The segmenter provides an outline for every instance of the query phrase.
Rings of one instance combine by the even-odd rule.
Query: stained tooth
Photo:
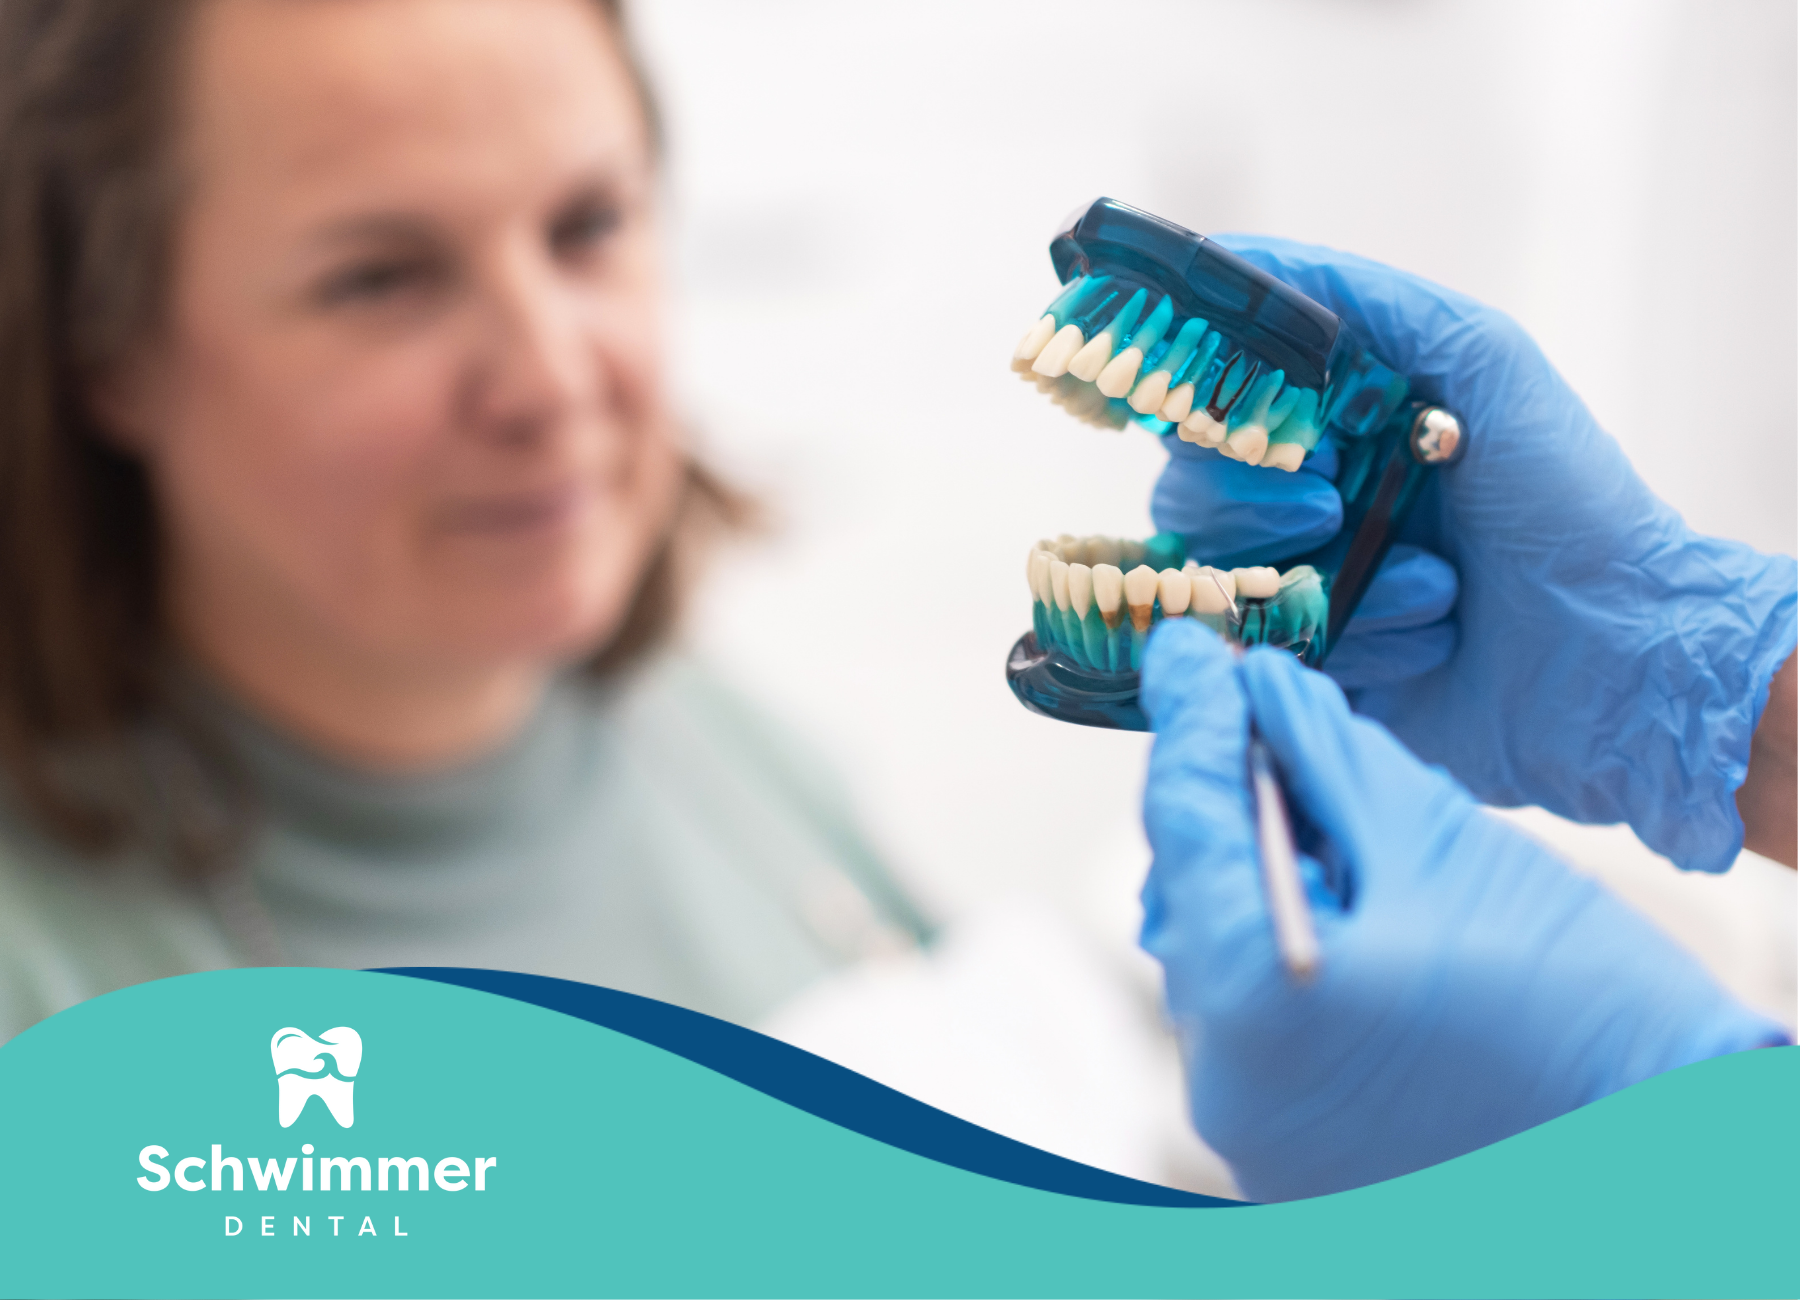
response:
[[[1054,603],[1059,610],[1066,610],[1070,608],[1070,601],[1068,585],[1068,576],[1069,564],[1060,560],[1054,560],[1050,566],[1050,576]]]
[[[1084,345],[1083,333],[1077,326],[1070,324],[1064,326],[1043,348],[1032,364],[1031,370],[1037,374],[1049,378],[1061,376],[1068,371],[1070,360],[1081,351]]]
[[[1158,591],[1164,616],[1178,616],[1186,611],[1191,597],[1191,579],[1179,569],[1167,568],[1158,575]]]
[[[1092,570],[1088,565],[1077,563],[1068,565],[1067,580],[1069,607],[1078,619],[1084,619],[1093,603],[1093,587]]]
[[[1144,559],[1147,553],[1147,547],[1143,541],[1135,539],[1120,539],[1120,561],[1121,565],[1127,564],[1136,565]]]
[[[1123,584],[1126,601],[1133,627],[1140,632],[1147,632],[1151,624],[1154,604],[1158,593],[1159,578],[1156,571],[1146,565],[1139,565],[1124,575]]]
[[[1110,331],[1102,331],[1086,344],[1068,361],[1066,368],[1069,373],[1084,381],[1093,382],[1110,359],[1114,336]]]
[[[1122,621],[1123,613],[1121,606],[1124,576],[1121,570],[1113,564],[1104,563],[1094,566],[1092,572],[1093,599],[1108,630],[1116,629]]]
[[[1245,599],[1264,599],[1274,597],[1279,590],[1280,578],[1276,570],[1270,567],[1250,567],[1233,570],[1231,575],[1238,595]]]
[[[1296,443],[1277,443],[1268,447],[1261,462],[1264,466],[1292,472],[1299,468],[1306,455],[1306,449]]]
[[[1190,383],[1183,383],[1170,390],[1162,404],[1158,414],[1163,418],[1178,423],[1186,419],[1191,409],[1194,393],[1194,385]]]
[[[1015,369],[1025,370],[1040,354],[1057,332],[1056,319],[1052,314],[1045,314],[1027,331],[1016,348],[1013,360]]]
[[[1143,352],[1134,346],[1125,348],[1102,369],[1095,380],[1097,388],[1109,398],[1121,398],[1131,391],[1143,359]]]
[[[1133,409],[1146,415],[1159,412],[1168,394],[1170,371],[1159,369],[1138,382],[1128,399]]]

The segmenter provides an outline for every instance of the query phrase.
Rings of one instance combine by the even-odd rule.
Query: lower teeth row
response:
[[[1133,561],[1179,559],[1179,538],[1161,533],[1147,542],[1068,536],[1038,543],[1029,556],[1027,574],[1034,598],[1032,627],[1041,647],[1061,649],[1085,669],[1114,673],[1137,672],[1151,627],[1165,617],[1192,617],[1229,639],[1243,643],[1302,648],[1323,629],[1328,605],[1320,575],[1309,565],[1296,566],[1283,575],[1268,566],[1219,571],[1190,559],[1180,568]]]

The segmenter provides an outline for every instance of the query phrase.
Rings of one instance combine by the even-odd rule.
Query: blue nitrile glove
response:
[[[1156,732],[1144,816],[1155,859],[1144,892],[1143,946],[1163,963],[1168,1003],[1183,1049],[1195,1125],[1253,1200],[1279,1200],[1336,1191],[1408,1172],[1488,1144],[1667,1069],[1736,1050],[1787,1041],[1784,1030],[1728,997],[1692,958],[1599,885],[1575,874],[1534,841],[1488,814],[1445,772],[1423,765],[1376,723],[1352,715],[1338,686],[1281,651],[1253,650],[1239,664],[1208,629],[1174,618],[1152,633],[1142,677],[1142,700]],[[1252,715],[1288,790],[1312,892],[1323,959],[1312,984],[1299,985],[1280,963],[1265,902],[1246,776],[1246,739]],[[1318,882],[1335,881],[1346,904]]]
[[[1515,322],[1471,299],[1365,259],[1277,239],[1225,235],[1220,243],[1334,310],[1385,362],[1411,377],[1417,394],[1459,412],[1471,436],[1465,460],[1439,473],[1413,512],[1401,539],[1447,559],[1461,579],[1453,630],[1433,615],[1443,606],[1444,578],[1415,561],[1411,577],[1384,571],[1364,601],[1382,605],[1386,627],[1355,619],[1326,663],[1360,711],[1381,720],[1419,756],[1446,766],[1485,802],[1538,805],[1584,823],[1628,822],[1645,843],[1685,868],[1724,871],[1742,847],[1743,828],[1735,803],[1771,679],[1796,645],[1795,561],[1696,534],[1640,481],[1621,450]],[[1263,543],[1291,528],[1305,540],[1333,528],[1330,458],[1290,475],[1247,466],[1181,443],[1157,487],[1152,511],[1160,528],[1201,534],[1222,551]],[[1236,502],[1254,474],[1254,506]]]

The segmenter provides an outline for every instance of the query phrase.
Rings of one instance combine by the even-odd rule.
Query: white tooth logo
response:
[[[362,1041],[356,1030],[342,1026],[325,1031],[317,1041],[298,1028],[286,1027],[276,1032],[271,1041],[271,1051],[278,1080],[278,1114],[282,1128],[292,1127],[311,1097],[318,1095],[339,1125],[347,1129],[354,1123],[353,1095],[354,1083],[362,1055]],[[328,1067],[321,1058],[329,1055],[334,1063]]]

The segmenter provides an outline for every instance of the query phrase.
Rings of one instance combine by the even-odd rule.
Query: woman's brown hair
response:
[[[181,705],[171,679],[161,615],[158,512],[144,467],[100,434],[86,394],[160,323],[182,193],[174,140],[183,48],[199,0],[0,0],[0,781],[11,801],[43,829],[84,855],[148,846],[190,871],[216,867],[242,835],[249,802],[235,794],[230,759]],[[611,673],[662,639],[678,615],[677,576],[707,533],[745,520],[746,503],[691,461],[683,500],[618,632],[587,666],[595,674]],[[169,746],[142,744],[146,731],[176,742],[185,771],[203,774],[201,797],[182,797],[155,768]],[[658,122],[645,80],[625,41],[618,0],[592,0],[619,35],[655,142]]]

